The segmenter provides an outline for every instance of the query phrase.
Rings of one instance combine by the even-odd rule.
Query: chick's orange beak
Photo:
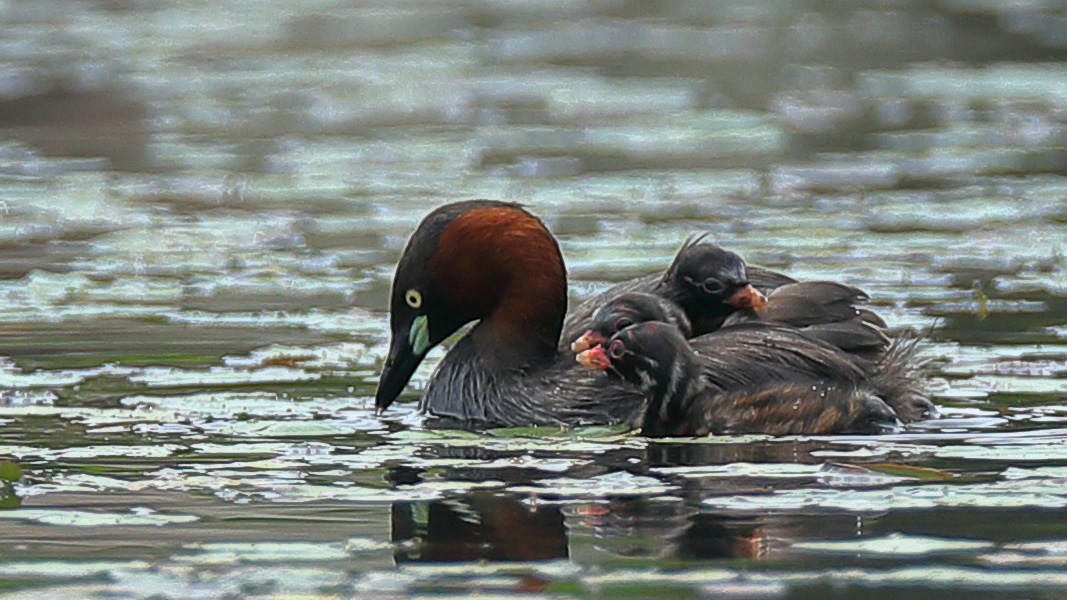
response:
[[[571,350],[576,354],[580,353],[591,348],[601,345],[606,340],[603,336],[591,330],[589,330],[571,344]]]
[[[577,362],[588,368],[603,371],[608,369],[611,363],[604,350],[601,346],[597,345],[592,348],[579,353],[576,357]]]
[[[754,310],[766,306],[766,298],[750,284],[741,288],[733,294],[726,300],[726,304],[735,308],[740,309]]]

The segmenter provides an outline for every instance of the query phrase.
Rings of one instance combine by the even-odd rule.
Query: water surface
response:
[[[429,10],[419,2],[54,2],[0,5],[0,457],[21,466],[21,477],[0,487],[0,596],[5,598],[522,597],[823,598],[1063,597],[1067,583],[1067,168],[1067,13],[1052,4],[849,2],[529,2],[444,0]],[[436,431],[423,428],[414,403],[442,350],[435,350],[400,401],[381,419],[373,414],[373,391],[387,345],[387,294],[396,259],[419,218],[443,202],[483,197],[523,201],[556,232],[565,255],[575,302],[616,281],[662,269],[686,236],[702,231],[754,262],[804,278],[833,278],[862,286],[893,328],[928,333],[932,389],[944,418],[878,437],[648,439],[614,428]]]

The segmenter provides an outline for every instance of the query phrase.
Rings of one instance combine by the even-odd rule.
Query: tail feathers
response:
[[[878,364],[872,383],[886,403],[896,411],[899,418],[905,423],[937,416],[937,407],[929,400],[925,387],[925,377],[928,370],[929,358],[920,357],[924,338],[922,334],[913,331],[903,333],[895,337]]]

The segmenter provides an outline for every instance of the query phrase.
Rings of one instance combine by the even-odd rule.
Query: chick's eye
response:
[[[705,292],[711,294],[716,294],[721,292],[725,289],[725,285],[722,282],[715,278],[708,278],[701,285]]]
[[[409,307],[416,309],[420,308],[422,304],[422,295],[418,290],[410,289],[405,292],[405,301]]]
[[[627,317],[622,317],[616,321],[614,328],[616,332],[624,329],[632,325],[633,321]]]
[[[611,358],[616,359],[622,358],[626,351],[624,343],[620,340],[615,340],[609,345],[608,354]]]

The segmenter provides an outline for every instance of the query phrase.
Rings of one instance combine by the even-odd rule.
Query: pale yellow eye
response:
[[[409,306],[414,309],[419,309],[422,304],[422,295],[418,290],[410,289],[405,292],[405,300],[408,305]]]

